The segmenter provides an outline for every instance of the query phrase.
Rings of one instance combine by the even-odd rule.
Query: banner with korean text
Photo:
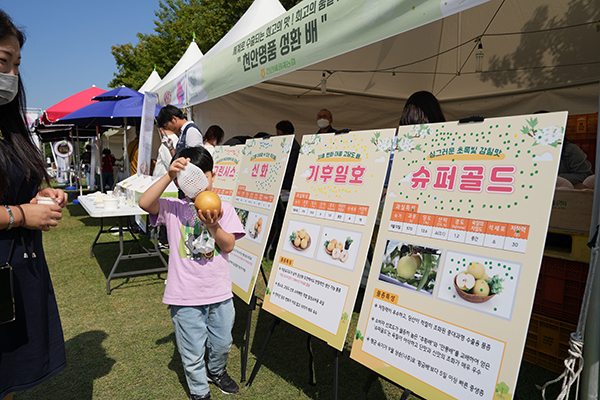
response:
[[[566,123],[567,112],[489,119],[483,122],[462,124],[456,122],[400,127],[394,160],[371,269],[350,357],[426,399],[511,399],[514,393],[530,318],[548,225]]]
[[[251,300],[272,224],[278,201],[283,180],[289,159],[293,138],[289,136],[285,137],[280,136],[262,139],[253,139],[247,140],[241,151],[241,159],[237,182],[230,202],[236,209],[237,214],[244,227],[246,237],[236,241],[235,249],[229,254],[230,270],[234,293],[248,304]],[[226,157],[222,157],[221,164]]]
[[[157,101],[158,97],[157,93],[151,92],[146,92],[144,97],[141,122],[139,139],[138,156],[137,173],[143,175],[150,175],[152,143],[154,128],[154,120]]]
[[[326,134],[306,135],[302,143],[294,180],[263,306],[269,312],[320,339],[340,351],[343,347],[360,284],[378,209],[395,129],[351,132],[343,135]]]
[[[184,73],[159,89],[160,105],[172,104],[177,106],[194,105],[271,79],[418,27],[484,3],[489,0],[421,0],[417,1],[393,0],[305,0],[271,22],[241,39],[233,45],[206,59],[201,59]]]

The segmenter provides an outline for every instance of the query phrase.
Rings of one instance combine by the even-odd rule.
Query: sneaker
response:
[[[190,394],[190,400],[209,400],[211,399],[210,392],[209,392],[204,395],[198,395]]]
[[[216,376],[212,375],[207,372],[207,378],[209,382],[213,382],[223,393],[228,394],[234,394],[239,391],[239,387],[237,383],[229,376],[225,369],[220,375]]]

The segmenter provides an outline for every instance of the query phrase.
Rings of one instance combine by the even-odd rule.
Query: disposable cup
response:
[[[104,202],[104,209],[107,210],[117,210],[119,205],[119,203],[118,199],[114,198],[106,198],[108,199],[104,199],[103,204]]]
[[[43,197],[37,197],[37,200],[38,204],[50,205],[54,205],[58,204],[56,201],[49,197],[45,197],[41,196]]]

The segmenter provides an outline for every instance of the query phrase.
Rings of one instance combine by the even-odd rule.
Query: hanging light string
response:
[[[343,69],[327,71],[328,74],[327,78],[337,73],[388,73],[399,74],[452,75],[457,76],[456,72],[451,72],[403,71],[400,69],[419,64],[453,51],[466,45],[473,44],[471,51],[459,71],[460,74],[475,74],[471,72],[462,72],[466,63],[476,49],[480,40],[486,37],[494,37],[524,35],[543,33],[569,29],[598,24],[600,21],[594,21],[552,28],[523,32],[485,33],[499,10],[498,9],[482,34],[467,40],[462,43],[427,57],[414,61],[390,67],[375,69],[359,70]],[[577,63],[545,66],[527,67],[521,67],[509,69],[495,70],[490,70],[485,72],[509,72],[564,67],[568,67],[600,64],[600,62],[583,62]],[[319,83],[305,92],[294,96],[301,96],[311,91],[320,89],[321,83]],[[301,71],[312,72],[322,72],[322,69],[317,69],[305,68]],[[442,90],[452,81],[451,79]]]

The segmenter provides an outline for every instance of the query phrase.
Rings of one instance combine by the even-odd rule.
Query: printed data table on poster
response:
[[[455,122],[399,127],[394,159],[371,268],[350,357],[426,399],[511,399],[514,394],[538,278],[562,147],[567,112],[490,119],[477,123],[462,124]]]
[[[343,348],[365,263],[380,201],[391,150],[395,129],[353,132],[341,135],[328,134],[304,136],[284,221],[263,305],[264,309],[327,343],[338,350]]]
[[[213,191],[218,194],[222,201],[229,203],[232,203],[233,196],[240,168],[241,158],[242,151],[245,145],[241,144],[240,145],[230,146],[216,146],[213,154],[214,166],[213,170],[215,175],[215,180],[213,183]]]
[[[245,237],[237,241],[234,249],[229,255],[230,270],[234,293],[248,304],[251,300],[256,280],[262,260],[277,204],[293,141],[293,136],[278,136],[262,139],[255,139],[247,140],[241,151],[241,160],[236,184],[231,193],[231,202],[234,206],[245,231]]]

